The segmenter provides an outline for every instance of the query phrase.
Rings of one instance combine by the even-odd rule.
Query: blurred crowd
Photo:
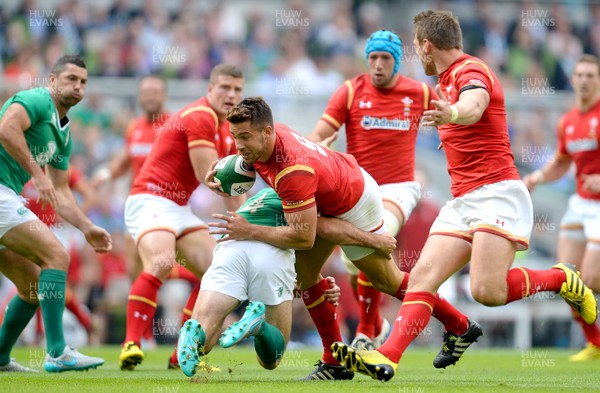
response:
[[[90,77],[139,77],[154,72],[169,79],[206,79],[214,65],[225,62],[236,64],[244,70],[246,80],[261,95],[302,95],[317,94],[325,98],[345,80],[365,71],[364,48],[366,38],[379,27],[397,30],[404,39],[404,59],[400,72],[432,84],[436,81],[424,76],[412,43],[412,16],[417,5],[410,1],[380,1],[336,0],[332,1],[288,0],[262,2],[182,0],[178,2],[115,0],[98,1],[86,0],[54,1],[52,6],[41,0],[0,2],[0,74],[4,83],[0,87],[0,99],[2,103],[19,89],[46,85],[50,66],[64,53],[84,54]],[[535,99],[570,90],[568,79],[577,58],[584,53],[600,54],[600,4],[581,2],[567,9],[566,2],[509,2],[499,5],[488,0],[433,1],[417,7],[453,10],[460,17],[466,52],[482,58],[494,68],[504,87]],[[89,212],[91,218],[113,234],[113,252],[102,255],[95,254],[75,232],[64,229],[73,255],[70,281],[78,282],[76,295],[94,311],[105,312],[106,318],[118,318],[116,311],[125,306],[129,280],[125,270],[123,206],[129,187],[129,178],[97,191],[95,206]],[[103,95],[89,93],[84,101],[69,112],[74,145],[71,163],[89,177],[124,146],[123,131],[139,111],[134,98],[108,109]],[[528,108],[513,107],[507,102],[510,129],[517,166],[526,172],[542,167],[553,156],[554,130],[560,111],[547,112],[543,106]],[[191,200],[201,218],[209,218],[209,212],[224,210],[221,201],[202,187]],[[102,341],[120,342],[124,321],[104,320],[100,324],[112,327],[102,333]],[[435,151],[438,141],[436,132],[424,132],[418,146]],[[403,252],[409,264],[415,264],[419,247]],[[566,193],[573,189],[572,181],[564,180],[554,187]],[[425,234],[429,221],[425,220],[418,227]],[[342,274],[335,262],[331,272]]]

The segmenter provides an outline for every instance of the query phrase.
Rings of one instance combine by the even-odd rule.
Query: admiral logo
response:
[[[365,130],[376,129],[389,130],[408,131],[410,128],[410,120],[408,119],[401,120],[401,119],[388,119],[384,117],[380,118],[369,116],[363,116],[361,121],[361,125]]]
[[[567,142],[567,150],[571,155],[578,152],[589,151],[593,151],[598,149],[598,141],[596,138],[592,138],[588,139],[583,138],[581,139],[572,140]]]

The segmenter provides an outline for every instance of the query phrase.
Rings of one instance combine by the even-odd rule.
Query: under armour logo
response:
[[[370,101],[366,101],[366,102],[361,100],[359,103],[359,107],[362,109],[363,108],[372,108],[372,102]]]
[[[504,226],[504,221],[500,221],[499,219],[496,219],[496,224],[500,224],[500,225]]]

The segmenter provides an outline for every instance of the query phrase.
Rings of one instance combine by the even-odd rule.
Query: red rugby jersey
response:
[[[149,120],[145,115],[141,116],[133,120],[129,125],[125,134],[126,149],[131,161],[132,179],[136,178],[144,162],[151,150],[159,129],[166,121],[170,115],[169,113],[162,113]]]
[[[600,194],[591,192],[583,188],[584,175],[593,174],[600,174],[600,133],[598,129],[600,118],[600,100],[586,112],[580,112],[577,108],[573,108],[562,117],[558,126],[557,136],[558,140],[557,149],[557,154],[562,155],[570,156],[573,160],[576,166],[576,184],[577,192],[581,197],[589,199],[600,200]]]
[[[139,174],[134,180],[131,195],[146,193],[163,197],[171,200],[180,205],[187,204],[192,193],[200,183],[196,178],[189,155],[189,150],[198,147],[210,147],[216,149],[218,157],[223,157],[236,152],[235,145],[229,129],[229,125],[227,121],[220,122],[217,115],[209,105],[207,99],[203,97],[185,107],[171,116],[162,126],[156,138],[154,147],[148,156]]]
[[[306,139],[283,124],[277,123],[275,127],[276,139],[274,151],[270,158],[265,162],[255,162],[254,167],[261,176],[277,193],[281,198],[285,212],[295,212],[304,210],[316,205],[320,213],[329,216],[341,215],[354,207],[362,195],[364,188],[364,179],[355,158],[351,155],[332,151],[322,147]]]
[[[357,76],[341,85],[332,96],[324,113],[321,118],[337,130],[345,123],[347,139],[347,152],[355,157],[357,161],[380,185],[414,180],[415,154],[416,137],[423,111],[430,108],[430,101],[437,98],[431,88],[426,84],[401,75],[393,88],[385,89],[377,88],[372,84],[368,73]]]
[[[49,227],[53,225],[57,222],[58,218],[56,213],[50,204],[46,204],[46,208],[42,210],[42,203],[37,203],[38,192],[30,179],[24,186],[21,195],[27,199],[27,206],[39,219]],[[68,184],[71,189],[82,179],[83,175],[79,170],[74,167],[69,167],[68,172]]]
[[[440,126],[438,130],[448,163],[448,169],[451,179],[451,192],[454,197],[459,197],[481,186],[505,180],[516,180],[520,179],[511,149],[507,124],[503,90],[498,79],[483,61],[465,53],[457,59],[450,67],[439,75],[439,82],[441,90],[451,105],[457,102],[462,91],[472,88],[483,88],[487,90],[490,96],[490,101],[479,121],[470,125],[448,124]]]

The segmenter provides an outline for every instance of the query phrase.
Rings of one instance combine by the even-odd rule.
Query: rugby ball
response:
[[[245,163],[242,156],[235,154],[221,158],[215,167],[216,172],[215,177],[220,183],[220,190],[232,196],[239,196],[249,191],[255,183],[256,175],[254,167],[250,164]]]

